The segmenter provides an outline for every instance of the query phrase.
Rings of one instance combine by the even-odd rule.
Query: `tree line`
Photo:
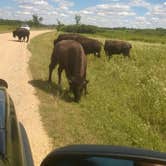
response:
[[[30,20],[25,21],[17,20],[2,19],[0,19],[0,25],[8,25],[17,26],[21,26],[23,24],[28,24],[30,26],[44,26],[44,24],[42,24],[43,18],[38,16],[39,15],[32,15],[32,19]]]
[[[41,22],[43,22],[43,18],[38,16],[38,15],[33,14],[35,15],[32,15],[32,19],[25,21],[18,20],[14,20],[0,19],[0,25],[11,25],[16,27],[17,25],[18,27],[21,26],[23,24],[27,24],[31,27],[48,27],[55,28],[59,31],[69,32],[74,33],[86,33],[93,34],[102,32],[107,32],[111,31],[112,32],[113,30],[118,31],[129,32],[133,32],[145,33],[147,34],[155,31],[155,33],[157,33],[160,35],[165,35],[166,33],[166,29],[164,28],[149,29],[138,29],[134,28],[118,27],[111,28],[105,27],[100,27],[92,25],[81,24],[81,16],[77,14],[76,14],[74,18],[75,20],[75,24],[67,25],[63,24],[59,19],[55,20],[57,21],[57,24],[50,25],[46,25]]]

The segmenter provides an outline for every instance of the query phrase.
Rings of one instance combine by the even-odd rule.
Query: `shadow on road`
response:
[[[9,40],[7,41],[16,42],[21,42],[18,40],[14,39],[13,40]]]
[[[22,42],[26,43],[26,41],[20,41],[16,39],[12,39],[14,40],[7,40],[13,42],[17,42],[22,43]]]
[[[47,93],[48,94],[50,94],[54,96],[54,97],[58,97],[63,100],[67,102],[73,102],[73,99],[70,94],[68,90],[64,89],[63,89],[59,86],[56,84],[52,82],[51,83],[45,80],[32,80],[27,83],[31,84],[34,87],[39,89]]]

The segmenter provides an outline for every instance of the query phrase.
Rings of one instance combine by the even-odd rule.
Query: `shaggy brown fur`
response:
[[[109,58],[114,54],[123,54],[125,56],[130,56],[130,50],[132,47],[133,46],[129,43],[124,41],[114,40],[106,40],[104,45],[104,49],[106,54]]]
[[[55,44],[51,58],[51,62],[49,66],[49,81],[51,81],[51,77],[53,69],[55,68],[57,64],[59,64],[58,73],[58,83],[60,86],[61,82],[61,74],[64,69],[68,80],[70,88],[70,89],[73,93],[75,97],[75,101],[79,101],[83,90],[84,88],[86,92],[86,86],[87,82],[86,77],[86,72],[87,62],[85,54],[81,44],[73,40],[63,40]]]
[[[61,34],[61,36],[60,34],[56,40],[54,40],[54,45],[58,42],[62,40],[74,40],[80,43],[83,47],[84,51],[86,55],[89,54],[93,53],[95,56],[100,57],[101,47],[102,47],[102,43],[97,40],[85,37],[78,34]]]

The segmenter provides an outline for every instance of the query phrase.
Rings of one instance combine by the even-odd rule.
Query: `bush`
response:
[[[83,25],[68,25],[63,27],[62,30],[62,31],[66,32],[79,33],[86,33],[93,34],[97,32],[98,31],[98,27],[90,25],[86,25],[82,24]]]

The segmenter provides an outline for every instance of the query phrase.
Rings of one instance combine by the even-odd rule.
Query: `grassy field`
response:
[[[13,31],[16,27],[17,26],[4,25],[0,25],[0,33],[3,33]]]
[[[82,143],[94,143],[118,145],[124,145],[144,148],[162,151],[166,151],[166,110],[166,54],[166,45],[160,43],[149,43],[137,41],[129,41],[132,43],[133,47],[131,51],[131,59],[116,55],[112,57],[108,62],[103,51],[101,58],[96,58],[92,55],[87,56],[88,62],[87,77],[89,81],[88,88],[89,93],[86,97],[84,96],[79,104],[72,102],[72,94],[67,93],[68,87],[65,75],[63,75],[62,82],[63,91],[60,94],[57,87],[57,68],[53,74],[53,82],[51,85],[47,83],[48,75],[48,66],[50,62],[50,57],[53,47],[53,41],[56,37],[56,33],[52,32],[37,37],[31,40],[31,42],[28,47],[32,53],[32,56],[29,63],[33,78],[30,82],[37,89],[37,95],[41,101],[40,106],[40,111],[43,123],[48,134],[52,138],[54,147],[57,147],[69,144]],[[100,35],[100,40],[105,40]]]
[[[94,36],[98,37],[102,36],[106,38],[112,38],[124,40],[128,40],[139,41],[153,43],[159,43],[166,44],[166,30],[106,30],[102,31],[98,33],[93,35]]]

